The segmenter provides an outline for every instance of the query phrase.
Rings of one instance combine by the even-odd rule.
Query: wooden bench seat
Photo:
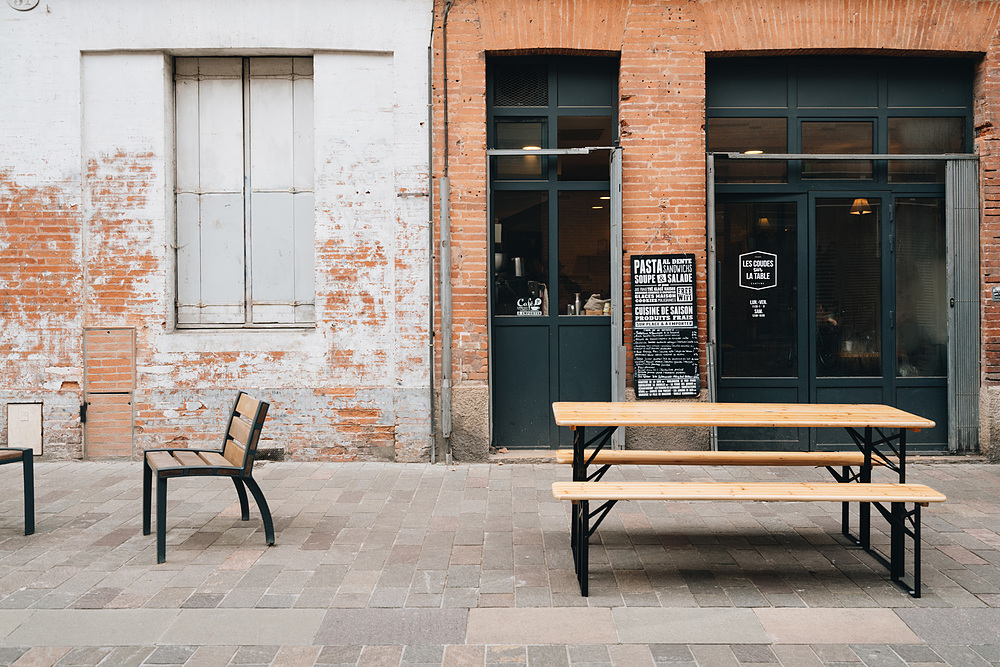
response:
[[[595,454],[593,450],[585,450],[584,460],[593,465],[663,465],[750,466],[840,466],[855,467],[865,465],[865,454],[860,451],[830,452],[730,451],[654,450],[614,450],[602,449]],[[556,451],[556,462],[562,464],[573,464],[573,449],[561,449]],[[882,459],[873,455],[871,465],[884,465]]]
[[[833,482],[682,482],[555,482],[552,487],[554,497],[560,500],[676,500],[791,501],[814,502],[826,501],[841,502],[897,502],[926,504],[946,501],[944,495],[925,485],[885,483],[849,484]]]
[[[165,562],[165,539],[167,480],[173,477],[196,476],[218,476],[231,478],[236,488],[241,508],[242,521],[249,521],[249,508],[246,488],[250,490],[262,515],[266,544],[273,545],[275,540],[272,518],[265,498],[252,473],[259,436],[269,407],[268,403],[252,398],[241,391],[237,395],[224,432],[220,450],[190,449],[159,449],[145,450],[143,458],[143,535],[151,533],[151,496],[152,478],[156,477],[157,563]]]
[[[890,560],[871,550],[867,540],[861,545],[888,568],[893,581],[902,585],[904,570],[905,536],[911,537],[913,545],[913,587],[907,587],[913,597],[920,597],[920,507],[947,500],[944,495],[925,485],[899,483],[788,482],[629,482],[574,481],[553,483],[552,492],[555,499],[572,501],[571,541],[576,571],[582,594],[588,595],[589,539],[616,502],[623,500],[728,501],[781,501],[814,502],[867,503],[863,507],[875,507],[891,525]],[[589,501],[603,502],[591,513]],[[907,511],[906,504],[912,504],[913,510]]]

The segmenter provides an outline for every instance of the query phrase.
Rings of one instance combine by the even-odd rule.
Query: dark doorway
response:
[[[720,401],[887,403],[935,420],[937,428],[911,435],[907,445],[920,450],[948,449],[948,397],[945,190],[945,154],[967,152],[971,146],[972,67],[967,60],[813,57],[714,60],[708,65],[708,148],[711,153],[785,154],[793,159],[716,159],[715,164],[715,227],[717,238],[717,362],[715,376]],[[776,430],[719,429],[720,449],[818,449],[851,446],[837,429],[806,430],[793,435]],[[749,280],[740,273],[756,260],[774,269],[757,273],[768,280]],[[871,159],[870,155],[938,155],[943,159]]]
[[[487,62],[488,146],[508,153],[490,158],[491,243],[495,253],[491,273],[491,365],[493,446],[512,448],[550,448],[571,442],[552,421],[551,402],[562,400],[611,400],[611,319],[608,313],[611,299],[611,148],[614,144],[618,59],[581,57],[495,57]]]

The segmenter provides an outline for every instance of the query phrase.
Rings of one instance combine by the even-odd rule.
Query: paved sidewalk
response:
[[[551,482],[569,478],[569,469],[550,464],[484,465],[263,463],[255,473],[273,510],[277,542],[268,549],[255,506],[249,522],[241,522],[233,484],[223,479],[171,480],[166,564],[155,565],[155,537],[141,535],[140,463],[36,463],[37,534],[23,537],[20,469],[10,465],[0,472],[0,665],[441,665],[813,665],[1000,665],[1000,467],[984,463],[918,463],[908,467],[908,481],[927,483],[950,498],[923,511],[924,598],[914,600],[890,582],[883,566],[839,536],[840,506],[834,503],[619,503],[598,530],[591,545],[590,597],[579,596],[569,548],[569,505],[552,499]],[[692,467],[622,467],[604,479],[826,480],[826,472],[808,469],[728,469]],[[875,542],[888,544],[881,520],[875,515]]]

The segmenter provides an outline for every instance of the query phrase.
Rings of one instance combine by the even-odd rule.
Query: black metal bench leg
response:
[[[246,477],[241,479],[250,490],[255,500],[262,515],[265,532],[266,544],[271,545],[275,543],[273,524],[271,514],[265,498],[259,486],[252,477]]]
[[[144,453],[143,460],[143,495],[142,518],[142,535],[149,535],[151,531],[151,482],[152,472]]]
[[[842,502],[842,534],[846,537],[850,538],[849,506],[849,502]],[[845,466],[842,469],[842,480],[846,480],[850,479],[850,471],[849,467]]]
[[[157,476],[156,484],[157,496],[156,518],[157,563],[165,563],[165,557],[166,510],[167,492],[167,477]]]
[[[27,448],[23,454],[23,474],[24,496],[25,528],[24,535],[30,535],[35,532],[34,501],[33,466],[33,450]]]
[[[589,550],[589,501],[583,500],[578,502],[576,531],[577,549],[577,574],[582,596],[588,596]]]
[[[249,508],[247,495],[245,487],[241,478],[237,477],[232,477],[232,479],[236,488],[240,503],[241,509],[241,519],[244,521],[249,521]]]
[[[906,531],[905,523],[906,519],[905,503],[893,502],[891,508],[892,519],[890,523],[890,576],[893,581],[899,582],[905,573],[905,544],[904,540]]]
[[[574,558],[574,564],[576,564],[577,545],[578,515],[579,510],[578,501],[574,500],[571,503],[571,547]]]

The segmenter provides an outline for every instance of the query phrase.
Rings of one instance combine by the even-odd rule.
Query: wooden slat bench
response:
[[[865,464],[865,454],[859,451],[839,452],[727,451],[658,450],[585,450],[584,457],[589,465],[695,465],[718,466],[804,466],[827,467],[857,467]],[[573,465],[574,460],[574,450],[562,449],[556,452],[557,463]],[[884,465],[884,461],[874,456],[871,465]]]
[[[33,474],[33,452],[32,448],[4,447],[0,450],[0,465],[21,463],[22,467],[24,505],[24,535],[32,535],[35,530]]]
[[[900,584],[903,576],[904,534],[913,540],[914,568],[911,595],[920,596],[920,507],[930,503],[946,501],[945,496],[929,487],[919,484],[881,483],[847,484],[836,482],[794,482],[790,483],[756,482],[554,482],[552,488],[555,499],[574,501],[571,540],[575,566],[582,594],[588,595],[589,539],[600,523],[614,505],[622,500],[733,501],[864,502],[874,505],[893,528],[891,532],[890,561],[873,553],[889,569],[892,580]],[[589,501],[606,501],[592,513],[589,507]],[[906,503],[914,505],[912,510],[906,511]]]
[[[582,474],[577,473],[575,481],[599,481],[612,465],[690,465],[713,466],[785,466],[824,467],[837,482],[870,481],[871,467],[887,465],[892,453],[879,456],[871,456],[867,462],[865,453],[860,451],[815,451],[811,452],[793,451],[705,451],[683,450],[621,450],[593,449],[584,451]],[[850,524],[849,504],[845,500],[842,504],[841,519],[841,531],[844,536],[858,543],[867,545],[867,524],[862,526],[863,536],[855,536],[851,533]],[[556,463],[574,465],[574,450],[556,450]],[[585,473],[590,465],[600,465],[600,469],[592,474]]]
[[[942,502],[947,499],[944,495],[925,485],[889,483],[843,484],[832,482],[553,482],[553,496],[560,500],[683,500],[694,501],[703,500],[835,502],[903,502],[925,505],[932,502]]]
[[[167,480],[172,477],[195,476],[221,476],[231,478],[236,488],[240,503],[242,521],[249,521],[249,509],[246,487],[250,490],[262,515],[267,545],[273,545],[275,540],[272,518],[265,498],[252,473],[259,436],[269,407],[268,403],[252,398],[242,391],[237,394],[223,437],[222,447],[218,450],[190,449],[161,449],[145,450],[143,460],[143,535],[150,534],[151,489],[152,477],[156,476],[157,506],[157,563],[165,562],[166,502]]]

